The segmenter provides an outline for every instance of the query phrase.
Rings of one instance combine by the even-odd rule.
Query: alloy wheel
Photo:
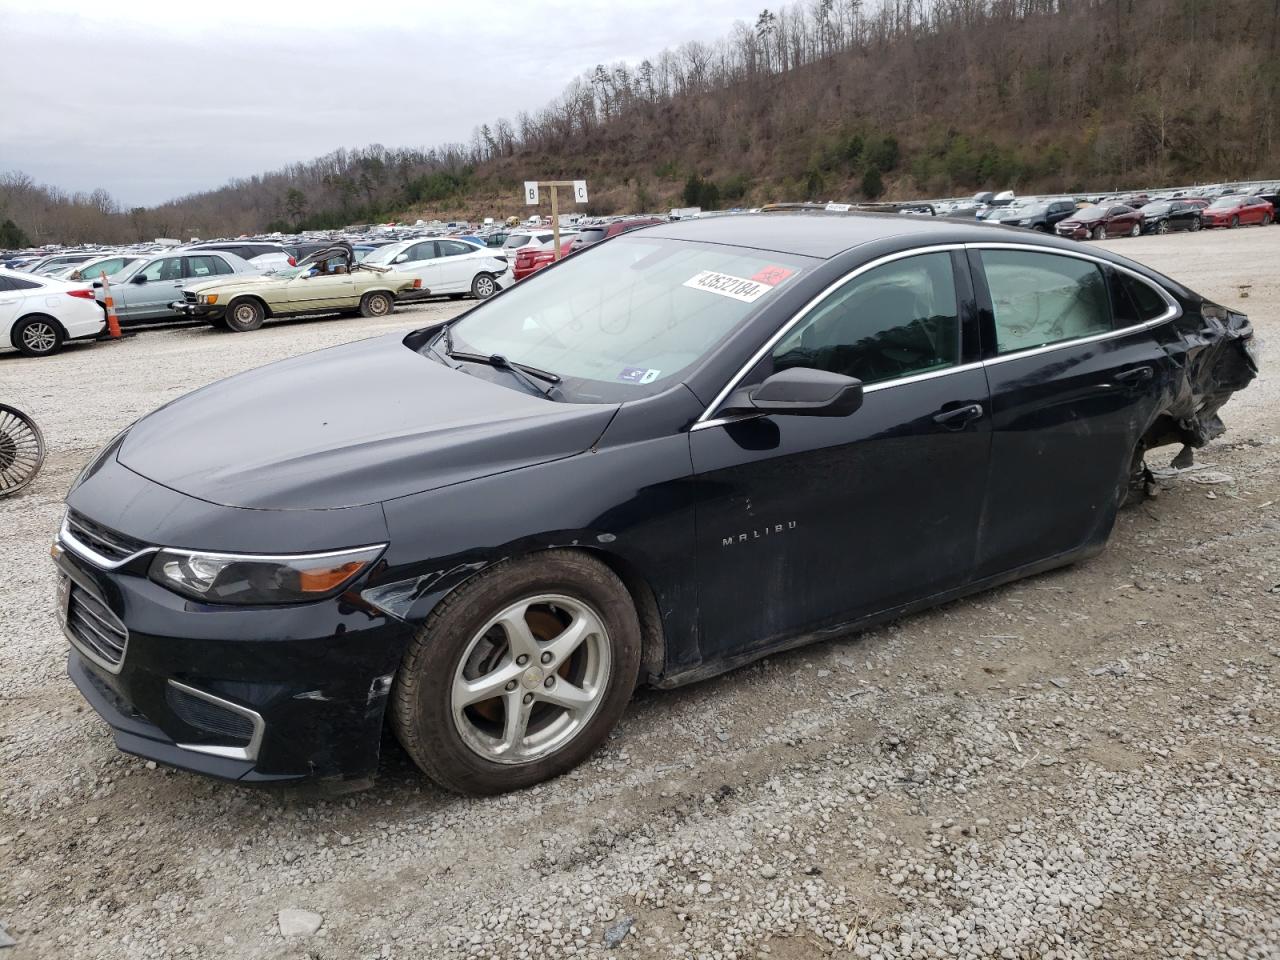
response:
[[[487,276],[482,276],[475,279],[474,290],[476,296],[481,299],[485,299],[493,295],[495,291],[495,285],[493,279]]]
[[[582,731],[602,703],[608,688],[612,664],[609,637],[601,617],[585,603],[567,596],[546,594],[522,600],[497,613],[469,642],[458,664],[451,688],[452,714],[457,731],[468,748],[487,761],[509,764],[529,763],[561,749]]]
[[[57,333],[50,323],[43,321],[34,321],[26,325],[21,334],[24,345],[34,353],[45,353],[51,351],[57,344]]]

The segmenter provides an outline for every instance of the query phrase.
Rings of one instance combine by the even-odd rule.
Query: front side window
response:
[[[182,265],[181,258],[174,257],[153,261],[141,270],[140,275],[145,277],[148,282],[167,281],[175,281],[182,278]]]
[[[853,377],[867,384],[928,372],[957,364],[960,350],[958,308],[950,253],[931,253],[891,262],[852,279],[819,305],[773,349],[773,372],[794,367],[816,368]]]
[[[994,311],[997,352],[1004,354],[1110,331],[1112,322],[1106,285],[1101,268],[1094,262],[1066,256],[1009,250],[982,250],[981,257]]]
[[[725,245],[666,240],[642,235],[624,236],[602,246],[590,256],[572,258],[478,306],[451,327],[454,350],[487,355],[497,354],[563,377],[556,399],[578,402],[605,402],[640,398],[670,387],[672,379],[702,359],[738,327],[769,305],[814,262],[806,257]]]

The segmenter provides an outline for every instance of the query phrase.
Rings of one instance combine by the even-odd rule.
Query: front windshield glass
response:
[[[1239,205],[1239,198],[1229,197],[1224,197],[1214,201],[1209,205],[1209,209],[1229,209]]]
[[[474,309],[451,328],[454,351],[504,357],[563,377],[556,399],[574,402],[609,402],[634,399],[664,390],[748,317],[766,307],[813,262],[808,258],[713,244],[700,244],[639,236],[615,239],[567,260]]]
[[[400,253],[407,249],[411,244],[392,244],[380,247],[368,253],[360,259],[364,262],[374,264],[388,264]]]
[[[1168,213],[1172,206],[1169,202],[1161,202],[1152,202],[1145,205],[1141,208],[1142,213],[1147,216],[1162,215]]]

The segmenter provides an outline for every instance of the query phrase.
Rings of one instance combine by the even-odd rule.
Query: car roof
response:
[[[647,236],[688,241],[709,242],[828,259],[857,246],[878,240],[913,237],[922,242],[956,243],[991,241],[991,227],[943,217],[902,217],[895,214],[867,213],[780,212],[682,220],[628,231],[627,236]]]

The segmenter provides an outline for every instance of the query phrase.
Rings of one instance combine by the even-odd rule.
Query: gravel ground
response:
[[[453,314],[457,303],[419,307],[382,321],[336,320],[280,324],[243,336],[190,328],[149,331],[123,344],[78,346],[49,361],[0,355],[0,395],[43,423],[51,451],[44,473],[23,497],[0,502],[0,614],[8,628],[0,661],[0,923],[17,942],[14,958],[449,958],[606,956],[715,958],[910,957],[1093,958],[1280,957],[1280,658],[1280,389],[1270,372],[1225,408],[1229,433],[1198,455],[1215,485],[1170,479],[1158,498],[1122,514],[1108,550],[1095,560],[954,603],[871,632],[792,652],[678,692],[641,692],[611,742],[575,773],[520,794],[481,800],[449,796],[428,785],[390,742],[375,789],[336,800],[301,791],[253,791],[165,769],[116,753],[107,731],[65,678],[65,644],[52,618],[53,572],[46,554],[66,487],[93,450],[146,410],[207,381],[277,358]],[[1255,229],[1107,243],[1252,316],[1263,339],[1280,334],[1280,229]]]

